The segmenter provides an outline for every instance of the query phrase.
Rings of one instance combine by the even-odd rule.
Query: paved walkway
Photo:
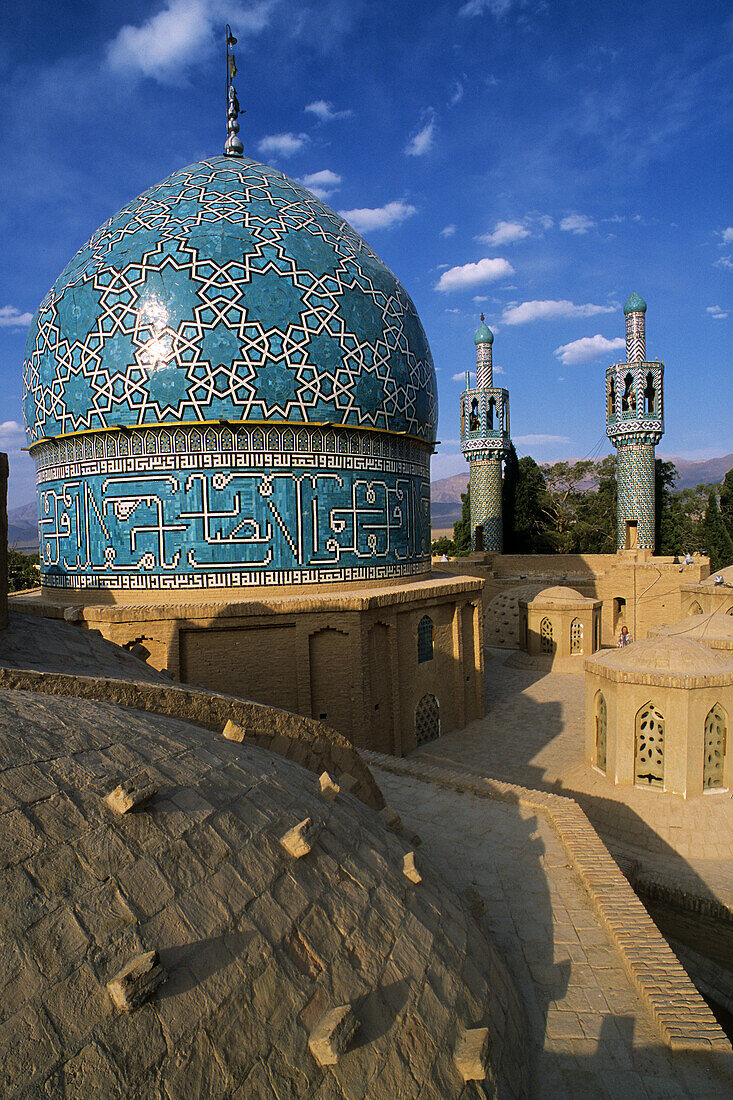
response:
[[[663,793],[616,787],[584,762],[584,678],[583,674],[543,673],[508,667],[503,663],[514,651],[489,649],[485,665],[486,715],[462,729],[415,750],[410,757],[446,767],[457,768],[533,788],[567,794],[577,800],[617,859],[637,862],[644,876],[669,883],[700,896],[714,899],[733,909],[733,800],[728,792],[687,801]]]
[[[709,1053],[702,1064],[690,1056],[674,1055],[662,1044],[643,1005],[622,968],[621,959],[605,933],[578,876],[570,866],[565,849],[547,820],[525,809],[445,789],[416,778],[397,775],[373,765],[374,775],[388,800],[424,841],[419,853],[429,856],[449,883],[461,892],[473,886],[487,906],[486,921],[523,998],[533,1047],[532,1098],[631,1098],[733,1097],[731,1078],[719,1076]]]

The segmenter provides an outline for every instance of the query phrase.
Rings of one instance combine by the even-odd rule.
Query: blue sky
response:
[[[0,193],[0,447],[11,452],[11,507],[33,498],[32,462],[21,452],[20,397],[23,352],[28,318],[65,264],[100,224],[131,198],[178,168],[222,149],[225,129],[222,27],[228,19],[239,36],[237,81],[245,152],[303,180],[352,221],[406,286],[421,315],[438,369],[441,447],[433,463],[434,479],[465,470],[456,442],[461,376],[475,362],[472,337],[482,308],[495,331],[494,360],[511,397],[512,431],[519,452],[543,461],[610,453],[603,422],[603,371],[622,355],[623,301],[635,289],[647,299],[647,354],[666,361],[666,435],[659,452],[694,459],[732,452],[730,373],[733,326],[733,203],[730,183],[733,158],[733,14],[720,2],[582,3],[520,0],[170,0],[129,3],[5,2],[0,41]]]

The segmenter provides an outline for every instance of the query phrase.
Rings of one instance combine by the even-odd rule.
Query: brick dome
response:
[[[407,844],[384,829],[377,816],[347,794],[325,799],[314,775],[266,751],[230,742],[196,727],[107,704],[3,690],[0,694],[2,899],[0,903],[4,978],[0,1006],[0,1093],[8,1100],[15,1096],[221,1098],[292,1096],[315,1098],[473,1097],[454,1056],[466,1030],[488,1028],[487,1095],[521,1095],[526,1064],[519,1004],[495,951],[464,907],[418,855],[419,883],[404,873]],[[130,779],[158,789],[150,802],[122,816],[105,803],[107,791]],[[280,837],[309,818],[311,851],[300,859],[284,850]],[[353,1042],[333,1031],[331,1012],[346,1005],[358,1030]]]

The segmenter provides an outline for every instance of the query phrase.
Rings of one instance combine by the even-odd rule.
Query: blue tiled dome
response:
[[[117,426],[210,421],[217,419],[330,423],[408,433],[431,443],[435,438],[437,416],[435,375],[430,350],[415,308],[403,287],[363,240],[340,216],[282,173],[247,159],[221,156],[186,167],[145,192],[103,225],[74,257],[44,299],[29,329],[24,376],[24,412],[29,440]]]
[[[636,292],[631,294],[624,307],[624,313],[627,315],[633,312],[645,312],[647,308],[647,305],[643,298]]]
[[[483,343],[493,344],[494,338],[493,333],[487,325],[482,321],[475,334],[474,340],[476,345]]]
[[[181,170],[146,192],[103,225],[66,268],[39,308],[29,333],[24,376],[24,417],[37,470],[42,582],[49,587],[178,593],[182,590],[358,582],[419,574],[430,567],[429,465],[437,418],[435,373],[426,337],[408,294],[364,241],[333,211],[281,173],[243,158],[215,157]]]

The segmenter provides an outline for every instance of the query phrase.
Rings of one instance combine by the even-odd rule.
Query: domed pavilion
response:
[[[178,679],[323,719],[358,744],[398,754],[482,715],[481,580],[430,574],[430,460],[437,434],[436,378],[430,348],[413,303],[398,280],[346,221],[287,175],[241,156],[233,97],[227,152],[178,170],[125,206],[98,230],[64,269],[34,316],[27,340],[23,403],[29,449],[37,467],[42,591],[19,607],[80,622],[122,645],[146,648],[151,664]]]

